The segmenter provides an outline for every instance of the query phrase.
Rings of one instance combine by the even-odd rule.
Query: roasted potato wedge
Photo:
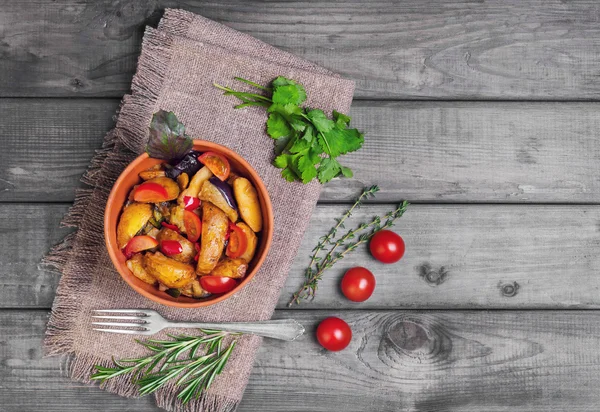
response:
[[[168,220],[170,224],[176,225],[179,229],[181,233],[185,234],[186,232],[184,223],[183,218],[185,208],[178,206],[173,206],[170,210],[170,214]]]
[[[195,298],[202,298],[207,297],[211,295],[210,293],[205,291],[201,286],[198,280],[194,280],[192,283],[185,288],[180,289],[182,295]]]
[[[229,205],[217,187],[207,180],[203,183],[202,187],[198,196],[200,200],[209,202],[221,209],[227,216],[232,222],[236,222],[239,217],[238,212]]]
[[[185,287],[195,280],[196,276],[193,266],[175,260],[167,257],[158,251],[154,253],[146,253],[143,257],[143,264],[144,268],[149,275],[155,278],[161,283],[170,288],[181,288]]]
[[[177,178],[177,182],[179,186],[181,191],[185,190],[188,186],[189,182],[190,181],[189,176],[187,173],[183,172]]]
[[[159,177],[163,177],[165,176],[165,172],[163,168],[162,164],[158,164],[144,171],[139,173],[139,177],[145,181]]]
[[[152,238],[157,239],[158,235],[160,232],[160,230],[154,227],[153,227],[149,230],[148,230],[146,234],[149,236],[154,237]]]
[[[248,225],[243,222],[238,222],[236,225],[245,233],[247,240],[247,248],[245,252],[239,257],[247,262],[251,261],[255,254],[258,239],[256,235]]]
[[[119,249],[121,249],[126,246],[130,239],[134,237],[140,230],[144,228],[148,221],[152,216],[152,205],[141,203],[132,203],[124,208],[123,213],[122,213],[117,226],[117,241]]]
[[[241,258],[237,258],[233,259],[229,258],[224,258],[226,259],[221,260],[217,265],[212,271],[209,275],[215,276],[228,277],[238,279],[242,278],[245,276],[248,266],[247,261]]]
[[[135,276],[142,281],[151,285],[155,285],[157,282],[156,278],[147,273],[143,265],[143,255],[139,253],[134,255],[131,259],[127,260],[126,265]]]
[[[178,198],[178,204],[183,207],[184,205],[183,199],[185,196],[196,197],[197,198],[203,183],[208,180],[212,176],[212,172],[206,167],[202,167],[191,179],[186,189],[182,191]]]
[[[208,201],[202,204],[202,229],[201,244],[196,273],[203,275],[209,274],[216,266],[223,252],[226,237],[228,229],[229,220],[223,211]]]
[[[195,247],[193,243],[175,231],[167,228],[161,229],[156,238],[159,243],[165,240],[173,240],[177,241],[181,244],[182,248],[182,252],[178,254],[172,255],[169,257],[180,262],[187,263],[192,263],[194,258],[196,254]]]
[[[256,190],[248,179],[241,177],[234,180],[233,185],[234,196],[238,205],[240,215],[244,221],[254,232],[260,232],[262,229],[262,214],[257,192]]]

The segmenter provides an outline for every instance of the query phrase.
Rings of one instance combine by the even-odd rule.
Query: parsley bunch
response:
[[[300,181],[306,184],[316,178],[323,184],[338,176],[352,177],[353,173],[350,168],[341,165],[337,159],[341,155],[356,151],[361,148],[364,142],[364,135],[356,129],[349,128],[351,118],[344,114],[334,111],[331,119],[320,109],[301,107],[307,96],[304,87],[298,82],[280,76],[273,80],[270,87],[264,87],[248,80],[236,77],[235,79],[259,89],[266,94],[241,92],[214,83],[214,86],[224,91],[224,95],[233,95],[240,99],[242,103],[234,107],[263,106],[269,114],[266,126],[267,134],[275,140],[275,153],[274,166],[282,170],[281,175],[289,182]]]

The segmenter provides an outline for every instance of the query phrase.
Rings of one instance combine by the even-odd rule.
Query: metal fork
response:
[[[167,320],[154,310],[142,309],[109,309],[105,310],[94,310],[99,315],[93,315],[94,318],[114,320],[118,322],[92,322],[93,325],[121,327],[121,329],[114,329],[94,328],[94,330],[103,332],[127,334],[153,335],[166,328],[190,328],[216,330],[253,334],[264,337],[288,341],[293,341],[304,333],[305,328],[295,320],[289,319],[249,322],[234,322],[218,323],[196,322],[176,322]],[[108,313],[128,314],[127,316],[117,315],[104,315]],[[123,328],[138,328],[136,329],[122,329]],[[122,321],[133,321],[131,322],[120,322]]]

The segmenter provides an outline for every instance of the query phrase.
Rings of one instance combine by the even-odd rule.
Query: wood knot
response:
[[[79,79],[77,78],[75,78],[71,80],[70,84],[76,89],[80,89],[84,87],[84,83]]]
[[[498,286],[501,292],[502,296],[507,297],[512,297],[516,295],[517,295],[520,285],[515,281],[511,283],[505,283],[499,282]]]
[[[416,315],[394,317],[384,327],[384,333],[378,349],[378,356],[385,364],[397,366],[401,365],[443,362],[449,355],[452,345],[448,336],[443,332],[443,328],[428,317]]]
[[[394,327],[390,328],[387,333],[387,337],[400,348],[408,351],[412,351],[422,347],[428,342],[429,338],[421,325],[409,320],[404,320],[394,325]]]
[[[433,269],[429,263],[424,263],[417,267],[418,275],[430,286],[437,286],[445,282],[450,274],[447,271],[443,265],[437,270]]]

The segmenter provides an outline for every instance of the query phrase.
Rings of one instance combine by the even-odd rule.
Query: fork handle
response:
[[[254,334],[259,336],[288,341],[293,341],[304,333],[305,329],[303,326],[293,319],[283,319],[279,320],[275,320],[252,322],[237,322],[215,323],[176,322],[170,322],[168,327],[211,329],[250,334]]]

